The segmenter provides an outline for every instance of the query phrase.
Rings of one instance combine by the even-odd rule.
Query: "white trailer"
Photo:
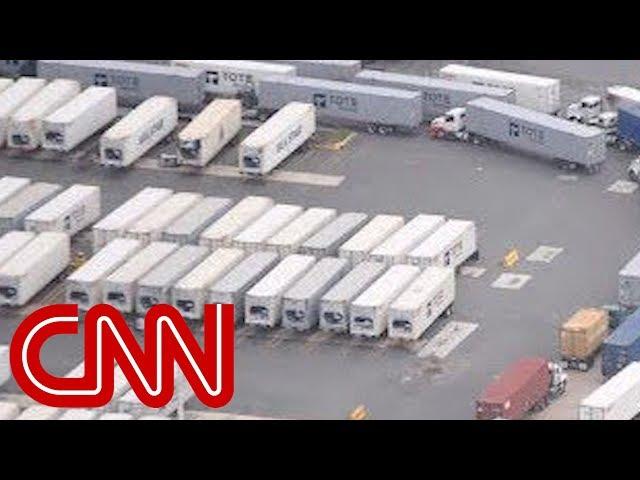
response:
[[[94,305],[102,303],[104,280],[133,256],[142,248],[142,244],[139,240],[127,239],[115,239],[95,254],[90,260],[69,276],[66,280],[66,298],[68,303],[77,305],[82,310],[87,310]]]
[[[122,397],[117,400],[117,409],[118,415],[128,415],[132,419],[143,416],[152,415],[157,415],[166,417],[177,413],[178,419],[183,419],[185,415],[184,411],[186,404],[195,394],[180,369],[174,365],[174,394],[170,402],[162,408],[152,408],[148,407],[141,402],[133,390],[128,390]]]
[[[223,99],[216,99],[191,121],[178,135],[178,142],[180,158],[180,164],[198,167],[204,167],[232,140],[237,136],[242,127],[242,105],[239,100]]]
[[[56,151],[69,152],[93,135],[104,128],[117,117],[117,97],[115,88],[109,87],[92,86],[87,89],[45,118],[43,122],[43,148]]]
[[[185,214],[204,198],[200,193],[179,192],[174,194],[166,200],[162,202],[141,218],[126,230],[126,237],[140,240],[147,244],[153,241],[157,241],[161,239],[163,230],[165,229],[178,218]]]
[[[391,305],[389,311],[388,336],[392,338],[397,338],[409,340],[417,340],[442,315],[449,316],[452,312],[452,308],[455,298],[455,275],[453,269],[440,267],[427,267]]]
[[[20,79],[0,94],[0,147],[4,146],[7,138],[7,130],[11,116],[35,95],[44,88],[47,82],[43,79],[25,77]]]
[[[107,405],[103,407],[95,409],[94,410],[99,412],[115,410],[115,400],[121,397],[130,387],[128,380],[119,366],[114,363],[114,388],[111,402]],[[85,371],[85,366],[83,361],[66,374],[64,378],[83,378]]]
[[[0,402],[0,420],[13,420],[17,418],[20,413],[20,409],[18,405],[14,403],[10,402]]]
[[[14,255],[10,260],[0,267],[0,304],[12,306],[22,306],[29,302],[34,296],[63,272],[70,262],[70,238],[66,233],[52,232],[46,232],[40,234]]]
[[[134,416],[129,414],[123,413],[112,412],[108,412],[101,415],[98,419],[99,420],[118,421],[135,420]]]
[[[150,98],[142,103],[115,125],[105,132],[100,139],[100,153],[102,165],[117,167],[127,167],[132,164],[171,133],[178,125],[178,103],[174,98],[162,96],[156,96]]]
[[[79,232],[93,223],[99,218],[101,211],[101,190],[99,186],[94,186],[77,184],[72,186],[26,217],[25,222],[25,228],[30,231],[41,232],[49,231],[64,232],[72,236]]]
[[[0,204],[1,204],[10,199],[28,186],[31,182],[31,180],[27,178],[9,176],[5,176],[0,179]]]
[[[370,257],[371,261],[377,261],[382,262],[389,266],[402,263],[406,263],[406,255],[438,229],[445,224],[445,217],[438,215],[418,215],[397,231],[371,252]]]
[[[46,117],[70,101],[80,93],[80,84],[73,80],[59,79],[51,82],[30,99],[11,116],[7,133],[7,142],[10,147],[26,150],[35,150],[43,144],[44,136],[43,123]]]
[[[626,86],[617,85],[607,88],[607,95],[606,99],[611,109],[616,110],[623,104],[629,105],[630,104],[640,104],[640,90]]]
[[[104,294],[103,303],[111,305],[124,313],[133,313],[134,309],[138,281],[153,268],[174,252],[178,248],[177,244],[165,242],[153,242],[141,250],[113,273],[105,279],[103,290]]]
[[[144,415],[140,416],[137,420],[148,421],[159,421],[170,420],[172,419],[167,416],[166,416],[155,414],[151,414],[147,415]]]
[[[173,289],[172,302],[185,318],[193,320],[199,320],[203,318],[205,305],[209,294],[208,289],[219,279],[232,269],[246,255],[241,249],[220,248],[215,251],[176,283]]]
[[[302,277],[317,261],[313,256],[291,255],[285,258],[253,287],[248,291],[245,297],[245,323],[248,324],[269,327],[274,327],[279,324],[282,316],[282,298],[286,291]]]
[[[11,377],[11,372],[9,356],[9,345],[0,345],[0,386],[4,385]]]
[[[97,419],[100,414],[100,411],[95,409],[74,408],[63,411],[65,412],[56,420],[80,421],[83,420],[93,420]]]
[[[515,92],[517,105],[549,114],[557,113],[561,109],[560,96],[560,80],[551,78],[535,76],[455,64],[451,64],[442,68],[439,73],[442,78],[493,87],[513,89]]]
[[[62,191],[62,185],[41,182],[33,183],[22,189],[8,200],[0,204],[0,234],[8,232],[12,230],[24,230],[24,221],[26,217],[49,201]]]
[[[127,229],[161,203],[170,198],[173,194],[173,190],[165,188],[159,188],[147,187],[116,209],[93,226],[93,249],[95,251],[101,248],[109,242],[117,238],[125,235]]]
[[[27,245],[31,241],[35,238],[36,234],[32,232],[12,231],[0,237],[0,267],[12,258],[16,253]]]
[[[362,213],[348,212],[342,214],[336,218],[303,243],[300,248],[300,254],[311,255],[318,257],[335,256],[338,254],[339,247],[361,228],[362,228],[368,219],[368,215]]]
[[[395,215],[377,215],[352,237],[339,248],[339,256],[347,259],[354,265],[367,259],[371,251],[372,251],[394,233],[404,226],[404,217]]]
[[[254,252],[265,248],[267,241],[297,218],[303,213],[303,209],[300,205],[277,204],[233,239],[234,246],[245,249],[247,251]]]
[[[640,414],[640,362],[632,362],[601,386],[580,402],[578,409],[578,419],[583,420],[630,420]]]
[[[250,175],[264,175],[269,173],[279,165],[310,138],[316,132],[316,111],[314,105],[305,103],[291,102],[281,109],[261,126],[253,132],[240,144],[239,153],[239,167],[241,172]]]
[[[38,420],[55,420],[63,414],[63,409],[59,408],[42,405],[33,405],[24,410],[15,420],[27,420],[31,421]]]
[[[353,335],[369,337],[378,337],[387,331],[389,307],[394,300],[399,296],[420,273],[420,268],[409,265],[395,265],[388,270],[366,290],[352,302],[350,309],[350,333]]]
[[[231,246],[233,242],[233,238],[274,206],[274,202],[270,197],[250,196],[245,198],[237,204],[227,213],[207,229],[201,235],[199,243],[212,249]]]
[[[292,254],[297,253],[302,243],[325,226],[337,216],[337,210],[328,208],[310,208],[301,215],[295,219],[267,241],[266,248],[278,252],[281,257]]]
[[[477,244],[476,229],[474,222],[461,220],[449,220],[441,227],[413,250],[408,254],[408,263],[425,268],[431,266],[451,267],[455,269],[470,258],[478,259],[479,255]]]
[[[295,66],[299,76],[351,82],[362,67],[362,60],[276,60],[276,62]]]
[[[13,79],[7,78],[0,78],[0,93],[7,89],[8,88],[14,83]]]
[[[163,240],[178,243],[182,245],[197,243],[198,239],[204,230],[224,215],[231,208],[232,202],[230,199],[217,197],[206,197],[194,207],[176,220],[165,229],[162,236]]]

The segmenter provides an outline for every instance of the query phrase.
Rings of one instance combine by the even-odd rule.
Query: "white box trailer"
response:
[[[27,187],[32,181],[28,178],[9,176],[5,176],[0,179],[0,204],[1,204],[9,200],[15,195]]]
[[[640,104],[640,90],[626,86],[617,85],[607,88],[607,95],[606,99],[611,109],[616,110],[622,105],[636,104]]]
[[[618,301],[623,307],[631,308],[640,307],[640,252],[635,254],[633,258],[627,262],[619,272],[618,277]]]
[[[208,248],[200,246],[187,245],[178,249],[139,280],[138,284],[136,298],[136,313],[140,315],[145,315],[149,309],[158,304],[171,304],[172,299],[171,294],[173,286],[185,275],[203,260],[209,253]]]
[[[239,150],[239,168],[242,173],[253,175],[264,175],[269,173],[279,165],[310,138],[316,132],[316,108],[312,104],[296,102],[291,102],[286,105],[246,138],[241,142]]]
[[[204,306],[207,302],[209,294],[208,290],[214,283],[232,269],[244,257],[245,252],[239,249],[220,248],[208,256],[198,265],[176,283],[173,289],[172,301],[175,308],[179,310],[184,317],[193,320],[199,320],[203,318],[204,312]]]
[[[56,420],[78,421],[85,420],[93,420],[97,419],[100,414],[100,411],[95,409],[74,408],[63,411],[65,412]]]
[[[137,420],[148,421],[159,421],[170,420],[172,419],[167,416],[166,416],[155,414],[147,414],[149,415],[144,415],[140,416]]]
[[[186,403],[195,395],[183,374],[179,368],[174,368],[174,395],[168,404],[160,408],[151,408],[142,403],[132,389],[128,390],[124,395],[117,400],[117,415],[126,415],[134,419],[143,416],[151,415],[168,416],[178,412],[178,418],[183,418],[184,410]]]
[[[234,238],[233,243],[235,247],[242,248],[250,252],[254,252],[265,248],[268,240],[297,218],[303,213],[303,209],[300,205],[277,204]]]
[[[40,147],[44,140],[44,132],[43,125],[45,118],[70,101],[80,93],[80,84],[76,81],[64,79],[59,79],[51,82],[30,99],[11,116],[7,133],[7,142],[10,147],[26,150],[34,150]]]
[[[0,267],[0,304],[12,306],[22,306],[27,303],[39,292],[63,272],[70,262],[70,238],[68,234],[57,232],[46,232],[38,235],[23,248],[16,253],[10,260]]]
[[[357,298],[353,301],[350,307],[350,333],[353,335],[369,337],[378,337],[387,331],[389,307],[393,302],[410,284],[420,274],[420,270],[417,266],[405,265],[395,265],[388,270]]]
[[[97,420],[118,421],[135,420],[134,416],[130,414],[124,413],[113,412],[109,412],[101,415]]]
[[[104,280],[127,261],[141,249],[143,245],[140,241],[131,239],[116,239],[110,242],[83,265],[66,279],[66,298],[68,303],[77,305],[82,310],[87,310],[94,305],[102,303]]]
[[[405,222],[403,216],[391,215],[378,215],[370,221],[352,237],[341,246],[338,251],[340,257],[346,258],[354,265],[367,259],[371,251],[372,251],[394,233],[403,227]]]
[[[556,113],[561,109],[560,94],[560,80],[546,77],[542,77],[456,64],[451,64],[442,68],[439,73],[441,78],[471,83],[478,85],[501,88],[514,89],[516,97],[515,101],[517,105],[550,114]]]
[[[17,418],[20,414],[20,410],[19,406],[15,403],[11,402],[0,402],[0,420],[13,420]]]
[[[321,297],[349,270],[349,262],[345,259],[328,257],[319,261],[297,282],[283,295],[283,312],[282,323],[283,327],[300,331],[310,330],[319,324],[319,306]]]
[[[364,226],[368,219],[368,215],[363,213],[352,212],[348,212],[340,215],[321,229],[302,244],[300,248],[300,254],[311,255],[318,257],[333,256],[337,256],[339,247]]]
[[[174,98],[161,96],[154,96],[143,102],[115,125],[105,132],[100,139],[100,156],[102,165],[117,167],[127,167],[132,164],[171,133],[178,125],[178,104]]]
[[[427,267],[391,305],[389,310],[388,337],[410,340],[417,340],[442,315],[449,316],[452,312],[452,308],[455,298],[455,274],[453,269],[440,267]]]
[[[0,237],[0,267],[8,261],[20,250],[36,237],[35,232],[11,231]]]
[[[238,135],[242,127],[242,105],[239,100],[223,99],[217,99],[210,104],[191,121],[178,135],[178,145],[181,164],[198,167],[204,167],[230,142]]]
[[[640,413],[640,362],[632,362],[580,402],[578,409],[578,420],[631,420]]]
[[[0,204],[0,234],[8,232],[12,230],[24,230],[24,221],[26,217],[49,201],[62,191],[62,187],[57,184],[38,182],[29,185],[22,189],[8,200]]]
[[[310,208],[301,215],[295,219],[267,241],[266,246],[267,249],[276,251],[282,257],[292,254],[297,253],[301,245],[305,241],[335,218],[337,214],[336,209],[324,208]]]
[[[244,317],[244,301],[246,293],[262,279],[268,271],[275,267],[279,259],[278,255],[274,252],[257,252],[252,254],[239,263],[213,284],[209,290],[209,304],[234,304],[234,320],[236,324],[241,323]]]
[[[31,421],[48,420],[56,420],[60,416],[61,416],[64,410],[60,408],[53,407],[42,405],[33,405],[22,411],[22,413],[15,420],[27,420]]]
[[[13,79],[2,77],[4,78],[0,78],[0,93],[7,89],[8,88],[14,83]]]
[[[163,230],[181,216],[185,214],[204,198],[200,193],[180,192],[174,194],[170,197],[158,205],[127,229],[125,235],[128,238],[138,239],[147,244],[153,241],[157,241],[161,239]]]
[[[105,279],[103,289],[104,294],[103,303],[111,305],[124,313],[133,313],[134,309],[138,281],[153,268],[178,249],[178,245],[166,242],[153,242],[141,250],[113,273]]]
[[[445,224],[445,217],[438,215],[424,215],[422,214],[415,217],[401,228],[393,234],[371,252],[369,260],[382,262],[389,266],[402,263],[406,263],[406,255],[438,229]]]
[[[165,188],[159,188],[147,187],[116,209],[93,226],[93,247],[94,251],[98,250],[111,241],[126,234],[126,230],[156,207],[161,203],[169,199],[173,194],[173,190]]]
[[[277,60],[276,62],[284,64],[291,65],[295,67],[299,76],[318,78],[331,80],[346,81],[351,81],[362,68],[362,60]]]
[[[316,262],[315,257],[299,255],[290,255],[282,260],[277,266],[266,275],[253,287],[247,293],[245,297],[245,323],[248,324],[269,327],[275,327],[280,323],[282,316],[282,298],[286,291],[302,277]]]
[[[4,385],[11,377],[11,370],[9,356],[9,345],[0,345],[0,386]]]
[[[473,258],[477,259],[479,255],[475,225],[472,221],[456,220],[449,220],[441,227],[413,250],[408,254],[408,263],[425,268],[431,266],[439,266],[456,268],[469,259]]]
[[[89,226],[99,218],[101,211],[101,188],[97,186],[75,184],[27,216],[25,220],[25,229],[37,232],[54,231],[67,233],[72,236]]]
[[[220,218],[231,208],[232,203],[231,199],[218,197],[206,197],[184,214],[177,219],[164,230],[162,236],[163,240],[177,243],[181,245],[192,244],[197,243],[198,239],[204,230]]]
[[[117,98],[115,88],[107,87],[91,86],[70,101],[46,117],[43,122],[43,148],[56,151],[69,152],[93,135],[103,129],[117,117]]]
[[[99,412],[108,411],[112,411],[115,407],[115,401],[123,395],[130,387],[128,380],[119,366],[114,363],[114,388],[112,400],[109,404],[103,407],[94,409],[92,409]],[[65,378],[83,378],[85,371],[85,366],[83,361],[65,375]]]
[[[20,79],[0,94],[0,147],[4,146],[7,138],[7,130],[11,116],[35,95],[44,88],[47,82],[43,79],[25,77]]]

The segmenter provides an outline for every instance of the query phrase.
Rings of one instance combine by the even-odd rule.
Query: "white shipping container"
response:
[[[43,89],[47,82],[43,79],[25,77],[20,79],[0,94],[0,147],[4,146],[7,138],[7,130],[11,116],[22,106],[41,90]]]
[[[57,420],[78,420],[76,421],[85,420],[95,420],[99,416],[100,412],[94,409],[72,408],[65,411]]]
[[[404,225],[404,220],[402,216],[390,215],[377,215],[352,237],[339,248],[339,256],[347,259],[354,265],[362,261],[366,260],[372,250],[378,246]]]
[[[15,420],[55,420],[63,413],[63,409],[42,405],[33,405],[24,410]]]
[[[100,149],[101,163],[108,166],[121,167],[127,167],[136,161],[168,135],[177,127],[178,119],[178,104],[174,98],[162,96],[154,96],[143,102],[115,125],[105,132],[100,139]]]
[[[40,234],[30,242],[7,262],[0,267],[0,304],[15,306],[22,306],[29,302],[36,294],[63,272],[70,262],[70,238],[66,233],[52,232],[46,232]]]
[[[11,86],[14,82],[12,79],[8,78],[0,78],[0,93],[2,92]]]
[[[18,405],[14,403],[10,402],[0,402],[0,420],[13,420],[17,418],[20,413],[20,409]]]
[[[300,248],[300,254],[313,255],[317,257],[332,256],[337,256],[339,247],[364,226],[368,218],[367,214],[354,212],[348,212],[340,215],[319,231],[303,243]]]
[[[601,386],[580,402],[578,409],[578,419],[583,420],[630,420],[640,414],[640,362],[632,362]]]
[[[622,104],[640,104],[640,90],[626,86],[617,85],[607,88],[607,101],[609,105],[613,110],[617,110]]]
[[[302,214],[303,208],[297,205],[277,204],[233,239],[234,246],[245,249],[250,252],[254,252],[265,248],[267,241],[281,230],[288,225]]]
[[[8,200],[15,195],[28,186],[31,182],[31,180],[27,178],[9,176],[5,176],[0,179],[0,204]]]
[[[167,227],[163,232],[163,241],[171,241],[183,245],[197,243],[198,239],[204,230],[224,215],[230,208],[232,204],[231,200],[227,198],[215,197],[207,197]]]
[[[199,167],[204,167],[234,138],[238,135],[242,127],[242,105],[239,100],[223,99],[216,99],[190,122],[178,135],[178,142],[181,164]]]
[[[99,218],[101,211],[101,189],[97,186],[75,184],[26,217],[25,222],[25,229],[37,232],[54,231],[67,233],[72,236],[79,232],[93,223]]]
[[[31,241],[35,238],[36,234],[32,232],[12,231],[0,237],[0,267],[12,258],[16,253],[27,245]]]
[[[57,151],[68,152],[105,127],[117,117],[117,97],[115,88],[109,87],[92,86],[87,89],[45,118],[43,124],[44,135],[43,148]]]
[[[9,356],[9,345],[0,345],[0,386],[4,385],[11,377],[11,372]]]
[[[438,267],[428,267],[420,274],[398,298],[391,304],[389,312],[388,337],[410,340],[417,340],[442,314],[449,315],[455,298],[455,275],[453,269]]]
[[[310,138],[316,132],[316,113],[314,105],[296,102],[291,102],[281,109],[261,126],[249,135],[241,144],[239,150],[239,168],[242,173],[254,175],[265,175],[272,171]]]
[[[268,240],[266,244],[267,249],[276,251],[282,256],[297,253],[301,245],[305,241],[330,222],[338,215],[336,209],[322,208],[310,208],[302,214]]]
[[[450,220],[408,254],[408,262],[421,267],[438,266],[456,268],[469,259],[478,256],[478,252],[475,223],[469,221],[457,220]]]

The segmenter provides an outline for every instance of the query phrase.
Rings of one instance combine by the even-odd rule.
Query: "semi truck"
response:
[[[44,88],[47,82],[43,79],[29,78],[21,78],[1,93],[0,94],[0,148],[5,145],[7,138],[7,130],[11,116],[35,95]]]
[[[428,237],[407,255],[407,263],[425,268],[431,266],[451,267],[456,269],[469,259],[474,260],[479,259],[479,252],[477,242],[476,228],[474,222],[453,219],[448,221]]]
[[[227,198],[215,197],[206,197],[164,229],[162,236],[163,241],[173,242],[183,245],[196,243],[203,231],[216,221],[230,209],[232,204],[231,200]]]
[[[269,239],[266,243],[266,248],[277,252],[282,257],[291,254],[297,253],[302,243],[336,217],[337,213],[336,209],[324,208],[309,208],[305,212],[290,223]]]
[[[587,372],[593,365],[595,357],[608,333],[609,325],[609,320],[607,312],[601,309],[590,308],[592,309],[580,309],[563,324],[560,329],[560,343],[561,365],[566,369],[574,369]]]
[[[640,414],[640,362],[632,362],[615,375],[580,402],[578,409],[578,420],[632,420]]]
[[[382,243],[394,233],[404,226],[404,217],[396,215],[377,215],[371,220],[340,247],[338,251],[340,257],[346,258],[354,265],[367,259],[371,251]]]
[[[29,185],[14,195],[8,200],[4,202],[0,202],[0,234],[13,230],[23,230],[25,218],[60,193],[62,189],[61,185],[42,182],[37,182]]]
[[[352,212],[347,212],[340,215],[312,236],[301,245],[300,249],[300,253],[307,255],[312,255],[318,257],[333,256],[337,256],[339,248],[352,236],[365,225],[369,217],[366,213]]]
[[[602,375],[606,378],[613,376],[631,362],[640,361],[640,310],[637,310],[631,314],[604,340],[602,347]]]
[[[265,249],[267,241],[288,225],[302,214],[304,209],[300,205],[277,204],[234,238],[233,243],[237,248],[241,248],[249,252],[254,252],[260,250]]]

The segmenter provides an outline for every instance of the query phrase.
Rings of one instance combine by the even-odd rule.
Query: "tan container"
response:
[[[600,309],[591,308],[578,310],[561,328],[560,337],[560,345],[562,358],[569,359],[587,360],[599,349],[608,332],[608,315],[605,311]]]

